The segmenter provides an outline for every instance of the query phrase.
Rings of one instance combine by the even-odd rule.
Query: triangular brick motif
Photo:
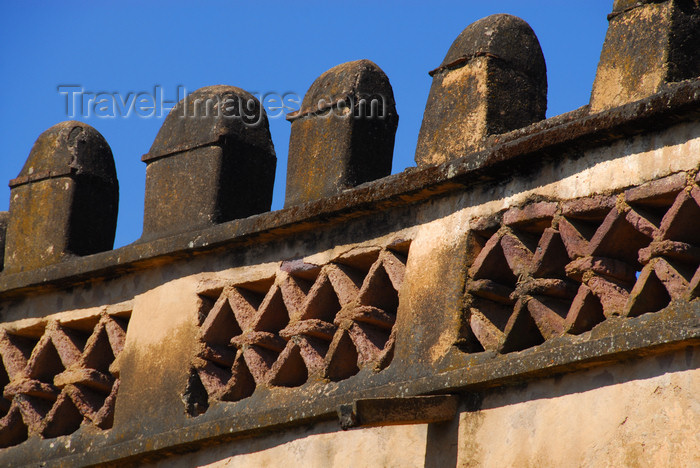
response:
[[[74,405],[85,419],[92,422],[98,422],[97,419],[99,412],[105,403],[105,394],[96,390],[84,385],[69,385],[63,393],[64,394],[69,396]]]
[[[531,267],[530,266],[533,259],[533,251],[528,247],[524,241],[527,234],[516,235],[514,232],[508,232],[503,235],[500,242],[503,253],[510,270],[516,278],[528,273]]]
[[[63,435],[69,434],[78,429],[83,419],[83,417],[74,404],[71,399],[66,393],[62,393],[43,420],[40,431],[41,435],[48,438],[56,437]]]
[[[265,288],[257,281],[254,291],[244,284],[232,285],[222,289],[210,310],[203,319],[200,332],[201,350],[193,363],[210,401],[236,401],[251,395],[257,386],[299,386],[310,380],[328,379],[340,380],[350,377],[366,366],[378,372],[391,362],[395,340],[394,327],[398,309],[400,287],[403,281],[409,242],[400,241],[387,250],[374,247],[355,249],[338,257],[336,261],[323,265],[308,264],[300,260],[284,263],[273,279],[268,279]]]
[[[569,261],[566,249],[562,240],[559,232],[551,228],[546,228],[540,240],[534,254],[529,272],[532,276],[539,277],[552,277],[563,276],[564,268]]]
[[[397,327],[392,327],[389,337],[381,352],[377,356],[374,362],[374,371],[377,372],[382,370],[388,367],[393,359],[394,353],[397,337]]]
[[[664,285],[657,276],[652,265],[647,265],[642,271],[638,280],[630,295],[630,299],[625,308],[624,315],[633,317],[647,312],[651,312],[662,309],[667,306],[671,299]]]
[[[215,364],[212,362],[205,361],[196,365],[197,372],[200,380],[209,395],[217,396],[231,378],[231,372],[224,368]]]
[[[621,282],[609,279],[603,276],[593,275],[586,283],[591,290],[599,299],[603,307],[603,311],[606,318],[618,315],[622,315],[625,306],[629,298],[629,286]]]
[[[298,386],[306,382],[308,375],[306,364],[303,359],[300,347],[295,342],[290,341],[288,345],[280,355],[278,360],[274,364],[269,373],[269,384],[277,386]]]
[[[291,319],[297,319],[303,312],[303,307],[306,300],[307,294],[313,283],[309,283],[308,281],[285,273],[280,273],[281,279],[279,283],[282,294],[283,300],[288,311]]]
[[[498,350],[505,336],[504,331],[508,320],[512,313],[512,307],[510,307],[488,301],[484,301],[481,303],[476,303],[476,307],[471,308],[470,319],[470,327],[475,337],[484,349],[494,351]]]
[[[252,345],[243,348],[242,352],[248,368],[257,385],[263,385],[267,383],[269,379],[269,374],[272,367],[276,361],[280,359],[280,353],[284,350],[271,349],[260,346]]]
[[[326,271],[333,288],[337,295],[341,307],[345,307],[352,303],[357,298],[365,276],[360,272],[349,266],[340,264],[335,265],[331,264],[326,267]]]
[[[83,424],[90,424],[105,430],[112,426],[115,399],[119,384],[117,359],[124,346],[128,313],[120,313],[123,317],[113,317],[104,312],[76,327],[50,319],[38,340],[12,334],[0,329],[0,352],[8,381],[4,389],[5,397],[11,398],[11,406],[0,422],[0,446],[14,445],[33,435],[49,438],[72,433]],[[93,327],[91,331],[86,330],[87,326]]]
[[[219,393],[218,397],[223,401],[236,401],[250,396],[254,392],[256,383],[243,357],[242,353],[239,352],[237,355],[232,367],[231,377],[225,385],[223,391]]]
[[[379,261],[373,265],[367,275],[359,292],[358,299],[360,304],[364,306],[374,306],[390,313],[395,313],[398,306],[398,291],[395,289],[390,277],[385,268],[383,262]]]
[[[87,338],[84,333],[64,327],[57,322],[53,321],[48,324],[46,335],[50,336],[55,349],[58,354],[63,366],[67,368],[78,363],[81,357]]]
[[[338,381],[343,380],[357,373],[359,370],[357,363],[358,359],[358,352],[347,330],[343,330],[336,334],[329,348],[325,363],[326,377],[334,381]]]
[[[101,320],[105,325],[105,329],[112,349],[112,353],[116,358],[122,351],[125,344],[128,321],[122,318],[115,317],[104,314]]]
[[[315,336],[303,335],[297,335],[291,339],[290,343],[294,342],[299,349],[306,368],[307,379],[310,376],[318,378],[322,375],[325,366],[324,361],[326,355],[329,349],[330,343],[332,339],[332,335],[325,336],[321,338]]]
[[[398,292],[403,283],[407,259],[406,255],[391,250],[387,250],[381,253],[381,262],[391,282],[394,289]]]
[[[684,297],[688,290],[690,281],[694,272],[682,263],[661,257],[656,259],[651,264],[656,275],[663,284],[672,300],[680,299]]]
[[[252,327],[254,331],[264,331],[276,333],[282,329],[289,323],[290,317],[284,302],[281,290],[277,285],[273,285],[268,292],[260,305],[258,313],[253,320]]]
[[[620,195],[593,196],[559,203],[559,208],[543,201],[510,210],[503,215],[503,225],[494,227],[485,243],[472,243],[474,261],[470,267],[465,288],[468,307],[468,328],[463,329],[459,348],[477,353],[479,349],[509,352],[524,349],[561,335],[585,333],[611,316],[634,316],[663,309],[672,301],[700,297],[700,245],[700,188],[694,185],[684,189],[680,186],[652,182],[638,189],[631,189]],[[690,179],[676,178],[682,182]]]
[[[569,305],[565,300],[543,296],[534,296],[527,303],[527,308],[537,327],[544,339],[550,339],[562,335],[565,328],[565,318],[569,308]]]
[[[106,326],[105,320],[101,320],[96,327],[87,342],[83,353],[80,359],[80,366],[97,370],[108,373],[110,364],[115,360],[115,352],[112,348]]]
[[[507,322],[502,340],[497,351],[505,353],[522,350],[542,343],[544,339],[535,322],[528,310],[527,305],[525,301],[519,300],[514,307],[514,311]]]
[[[201,327],[203,340],[208,343],[224,345],[228,344],[232,336],[241,333],[241,328],[232,309],[229,299],[229,295],[224,293],[218,299],[207,317]],[[235,299],[241,298],[240,307],[251,307],[235,292]]]
[[[0,328],[0,354],[4,368],[10,380],[14,380],[24,373],[26,367],[33,349],[37,345],[37,340],[33,340],[28,338],[15,335],[11,335],[4,330]]]
[[[314,283],[305,300],[298,320],[318,319],[328,322],[332,322],[334,316],[341,308],[337,295],[325,271],[323,271]]]
[[[636,263],[638,250],[648,245],[651,241],[651,237],[636,229],[634,225],[628,221],[625,213],[621,213],[616,209],[612,209],[596,232],[590,242],[587,254],[594,256],[604,257],[616,259],[623,261],[627,260]]]
[[[362,367],[376,360],[377,356],[381,353],[389,338],[389,331],[370,324],[357,321],[351,327],[348,331],[358,353],[358,365]]]
[[[14,402],[17,403],[22,416],[23,421],[27,428],[29,436],[37,435],[41,436],[44,428],[43,421],[54,405],[55,400],[53,401],[26,395],[20,394],[14,397]]]
[[[224,294],[228,299],[229,308],[235,319],[235,324],[221,324],[220,326],[227,330],[233,330],[238,333],[241,330],[247,330],[252,328],[255,318],[258,314],[258,310],[262,304],[263,298],[258,294],[253,291],[248,290],[244,288],[239,288],[234,287],[226,289]]]
[[[590,241],[595,233],[595,225],[590,222],[567,217],[562,217],[559,221],[558,229],[569,258],[573,259],[588,255]]]
[[[514,286],[517,280],[517,276],[513,274],[507,261],[500,241],[503,234],[497,233],[488,240],[484,247],[474,261],[469,271],[470,276],[475,280],[482,279],[490,279],[500,284],[508,286]]]
[[[578,292],[573,301],[565,321],[564,328],[565,332],[573,334],[579,334],[589,330],[599,323],[605,320],[602,305],[600,301],[586,285],[581,284]]]
[[[27,439],[28,435],[28,429],[22,417],[21,412],[17,403],[13,403],[5,416],[0,419],[0,447],[2,448],[18,444]]]
[[[102,429],[108,429],[112,427],[114,418],[114,414],[116,399],[120,384],[120,380],[117,379],[113,385],[109,395],[105,398],[104,403],[97,413],[91,417],[93,423],[98,427]]]
[[[53,376],[62,372],[65,368],[51,338],[51,334],[46,333],[36,345],[28,362],[25,371],[26,375],[30,378],[45,382],[53,383]]]
[[[695,187],[689,192],[683,191],[677,196],[675,201],[662,220],[658,236],[661,239],[665,239],[684,242],[692,244],[700,244],[698,221],[700,218],[700,189]]]

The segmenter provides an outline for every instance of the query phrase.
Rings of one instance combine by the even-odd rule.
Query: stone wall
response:
[[[377,65],[365,60],[339,65],[317,78],[292,121],[286,208],[269,213],[275,156],[263,108],[246,91],[228,85],[201,88],[171,111],[148,154],[144,236],[133,244],[112,251],[118,190],[110,148],[96,130],[79,122],[63,122],[40,135],[20,175],[12,181],[10,213],[0,215],[4,261],[0,281],[0,460],[9,467],[41,463],[52,465],[351,466],[693,465],[700,462],[698,387],[700,301],[700,81],[691,73],[700,47],[690,48],[699,14],[696,2],[615,2],[591,105],[545,120],[546,72],[535,34],[524,21],[504,14],[487,18],[465,28],[436,70],[416,153],[417,167],[389,176],[397,117],[389,80]],[[647,27],[675,41],[652,41],[659,58],[644,64],[660,82],[634,91],[624,89],[638,70],[624,67],[625,80],[616,79],[614,54],[631,32],[648,40]],[[669,21],[645,22],[648,15],[660,15]]]

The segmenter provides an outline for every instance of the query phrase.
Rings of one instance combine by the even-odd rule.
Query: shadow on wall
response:
[[[566,418],[566,414],[558,414],[555,426],[547,428],[539,427],[548,423],[546,416],[539,414],[553,407],[555,412],[559,400],[565,406],[577,401],[577,397],[601,398],[598,410],[587,403],[582,404],[590,413],[590,418],[598,420],[603,412],[608,412],[611,407],[632,405],[634,409],[624,408],[622,422],[614,422],[621,425],[629,418],[639,417],[640,414],[629,414],[639,410],[642,417],[651,418],[658,416],[650,411],[646,415],[644,407],[650,399],[637,388],[637,395],[647,399],[641,409],[637,408],[632,396],[622,399],[612,399],[596,394],[596,390],[611,389],[616,386],[633,382],[650,385],[649,390],[656,385],[649,380],[661,378],[665,375],[693,370],[700,368],[700,348],[689,346],[683,350],[650,358],[641,358],[621,362],[611,367],[558,376],[544,380],[515,386],[503,387],[463,396],[460,417],[450,422],[429,424],[424,467],[436,467],[478,466],[484,462],[484,446],[479,444],[477,437],[482,440],[494,437],[502,439],[496,445],[504,445],[508,427],[501,434],[485,435],[481,433],[490,429],[483,423],[490,410],[513,408],[513,414],[505,417],[526,419],[513,424],[527,424],[534,439],[537,432],[565,430],[579,424],[576,417]],[[679,390],[665,378],[652,392],[660,397],[667,390],[674,392]],[[599,431],[601,440],[611,431],[602,424],[594,430]],[[618,456],[630,447],[613,447],[614,455]],[[570,461],[574,464],[578,453],[571,453]],[[608,450],[605,445],[613,443],[606,440],[601,450]],[[585,442],[577,447],[585,451]],[[571,397],[568,403],[561,397]],[[624,388],[619,394],[629,391]],[[536,453],[537,448],[532,448],[532,453]],[[528,460],[522,460],[523,464],[527,464]]]

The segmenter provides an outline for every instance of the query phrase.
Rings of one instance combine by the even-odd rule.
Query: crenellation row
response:
[[[170,112],[148,153],[143,156],[147,173],[142,242],[200,229],[271,210],[276,158],[264,107],[253,95],[237,87],[220,85],[201,88],[184,99]],[[520,18],[499,13],[471,24],[457,37],[439,66],[429,73],[433,79],[418,139],[415,160],[419,168],[467,157],[497,143],[491,138],[544,120],[547,104],[547,79],[545,59],[534,31]],[[85,123],[69,121],[53,126],[38,137],[19,176],[11,181],[10,213],[0,213],[0,269],[5,275],[32,270],[77,256],[112,250],[117,220],[118,184],[111,148],[99,132]],[[322,199],[390,174],[398,116],[391,85],[384,71],[368,59],[340,64],[320,76],[307,91],[300,110],[287,116],[291,124],[285,207]],[[635,2],[615,0],[587,112],[595,113],[641,99],[659,91],[666,84],[700,75],[700,6],[693,0]]]

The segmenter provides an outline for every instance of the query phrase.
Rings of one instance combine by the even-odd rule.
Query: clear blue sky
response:
[[[302,97],[314,79],[333,65],[364,58],[374,61],[388,74],[394,90],[400,120],[396,138],[393,173],[412,165],[417,137],[431,81],[427,72],[439,65],[453,40],[470,23],[494,13],[509,13],[525,19],[537,33],[547,62],[549,87],[547,117],[551,117],[587,104],[613,0],[422,1],[295,2],[171,1],[126,1],[116,2],[73,1],[51,2],[3,2],[3,26],[0,30],[0,87],[3,91],[3,111],[0,115],[0,136],[3,146],[0,158],[0,211],[9,209],[9,190],[6,183],[18,174],[37,136],[52,125],[69,118],[66,114],[66,96],[58,93],[58,85],[79,85],[87,91],[113,93],[127,100],[129,93],[152,92],[159,85],[165,99],[174,101],[179,85],[191,92],[203,86],[222,84],[238,86],[251,92],[296,93]],[[120,184],[120,202],[116,247],[131,243],[141,236],[146,165],[139,160],[149,149],[162,123],[162,118],[144,118],[133,113],[127,118],[76,117],[101,131],[113,150]],[[269,121],[278,161],[272,210],[283,207],[290,124],[283,117]]]

